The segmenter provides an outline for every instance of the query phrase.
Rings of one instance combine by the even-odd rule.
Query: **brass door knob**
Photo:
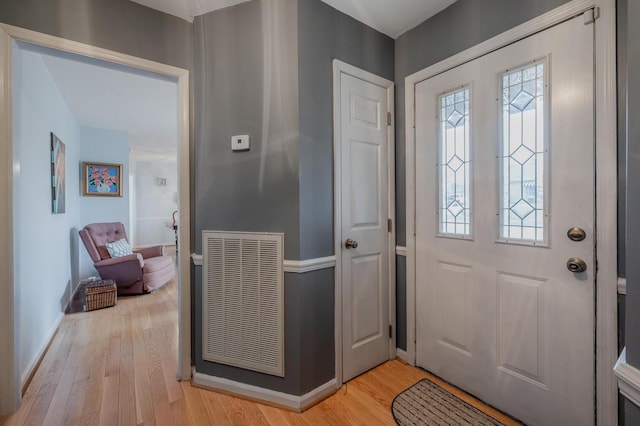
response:
[[[578,227],[572,227],[567,231],[567,235],[570,240],[580,242],[578,241],[583,241],[586,237],[586,232],[582,229]]]
[[[354,249],[358,247],[358,242],[351,239],[347,239],[345,242],[345,247],[348,249]]]
[[[587,265],[582,259],[578,258],[570,258],[567,262],[567,269],[572,272],[575,273],[580,273],[586,271],[587,267]]]

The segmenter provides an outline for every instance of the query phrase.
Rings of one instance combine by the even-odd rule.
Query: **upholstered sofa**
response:
[[[101,278],[114,280],[116,284],[118,295],[141,294],[150,292],[159,288],[175,277],[175,266],[172,257],[165,255],[164,246],[160,245],[132,250],[132,253],[118,257],[112,257],[107,249],[107,243],[114,243],[123,239],[128,241],[124,225],[118,222],[111,223],[95,223],[87,225],[78,232]]]

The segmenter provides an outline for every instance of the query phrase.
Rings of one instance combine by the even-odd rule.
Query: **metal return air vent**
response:
[[[284,298],[283,275],[283,234],[203,231],[203,359],[283,377],[284,373]]]

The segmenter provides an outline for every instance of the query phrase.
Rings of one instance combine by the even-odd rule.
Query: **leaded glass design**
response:
[[[439,234],[446,235],[464,237],[470,236],[470,167],[469,136],[470,114],[470,89],[466,87],[440,96],[438,101],[439,109],[439,158],[438,171],[439,219]]]
[[[519,69],[502,74],[500,78],[502,94],[501,123],[502,140],[501,155],[501,238],[508,240],[518,240],[536,242],[545,241],[546,205],[547,194],[545,180],[546,147],[545,142],[545,63],[536,63]]]

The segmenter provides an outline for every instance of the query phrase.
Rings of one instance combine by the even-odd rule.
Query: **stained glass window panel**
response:
[[[438,212],[439,224],[439,234],[453,236],[466,237],[470,236],[470,154],[469,150],[470,100],[470,89],[466,87],[443,95],[439,99],[439,135],[438,188],[439,208]]]
[[[501,158],[501,207],[500,214],[502,239],[541,242],[545,241],[545,232],[547,197],[545,170],[546,155],[545,132],[545,92],[544,63],[530,65],[504,74],[500,77],[502,98],[501,103],[501,133],[502,137]]]

